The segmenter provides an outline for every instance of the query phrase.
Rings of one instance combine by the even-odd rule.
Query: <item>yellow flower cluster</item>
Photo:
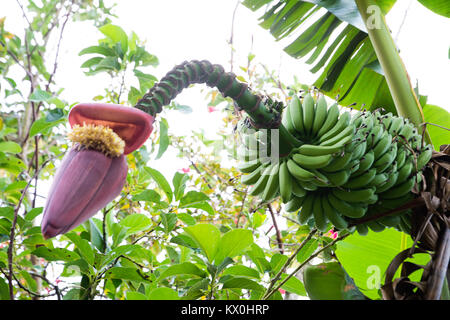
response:
[[[108,127],[103,126],[99,126],[88,124],[84,124],[83,126],[75,125],[72,131],[68,134],[68,138],[74,143],[76,143],[88,149],[91,149],[99,151],[110,157],[117,157],[121,155],[124,151],[125,143],[113,130]]]

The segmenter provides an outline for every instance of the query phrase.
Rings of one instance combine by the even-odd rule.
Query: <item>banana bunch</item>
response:
[[[422,139],[413,124],[404,118],[378,112],[341,110],[336,103],[328,106],[324,96],[314,97],[308,93],[301,99],[294,95],[283,115],[282,126],[299,142],[288,153],[280,154],[280,144],[287,143],[273,134],[273,130],[259,130],[245,133],[238,154],[242,160],[237,169],[246,174],[241,177],[242,184],[250,185],[249,194],[261,197],[265,202],[280,196],[287,212],[298,212],[298,218],[301,224],[307,223],[315,225],[320,231],[327,231],[330,222],[335,228],[342,230],[354,224],[359,234],[366,234],[368,230],[381,231],[387,227],[394,227],[408,233],[410,227],[409,216],[407,211],[370,220],[371,216],[397,208],[411,199],[411,191],[422,179],[421,170],[430,159],[432,154],[432,146],[422,146]]]

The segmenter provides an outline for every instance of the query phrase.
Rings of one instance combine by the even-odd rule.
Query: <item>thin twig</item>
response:
[[[268,288],[267,288],[263,298],[266,297],[275,284],[279,279],[286,269],[296,257],[297,255],[300,251],[307,243],[317,231],[317,229],[313,228],[310,232],[306,238],[304,239],[296,250],[288,259],[284,264],[280,270],[271,281]]]
[[[269,203],[267,206],[269,210],[272,219],[273,225],[276,233],[277,243],[278,241],[279,252],[282,254],[284,254],[284,249],[283,242],[280,230],[279,230],[278,226],[273,210],[272,205]]]

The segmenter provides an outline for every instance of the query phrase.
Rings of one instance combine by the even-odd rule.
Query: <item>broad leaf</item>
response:
[[[260,19],[262,27],[269,30],[278,41],[286,38],[289,42],[285,49],[287,53],[295,58],[303,58],[310,54],[306,63],[312,65],[311,72],[316,73],[322,71],[314,85],[320,89],[328,96],[335,99],[337,96],[341,105],[348,105],[356,102],[355,108],[359,109],[363,106],[368,109],[383,106],[386,110],[396,113],[394,104],[391,98],[386,82],[356,5],[353,0],[316,0],[300,1],[296,0],[278,1],[269,1],[248,0],[243,3],[252,10],[257,10],[267,3],[266,11]],[[388,12],[396,0],[385,0],[376,2],[383,12]],[[305,28],[297,38],[293,39],[287,37],[300,28]]]
[[[216,254],[220,238],[221,237],[219,229],[213,225],[209,224],[197,224],[197,225],[185,228],[185,231],[203,251],[210,262],[213,260]]]
[[[383,277],[388,266],[396,255],[401,251],[413,245],[410,237],[396,230],[391,228],[378,233],[370,231],[365,237],[355,233],[343,240],[337,243],[336,255],[342,266],[348,274],[355,282],[356,286],[362,291],[362,293],[372,299],[381,299],[379,288],[383,285],[384,281]],[[419,264],[425,265],[426,263],[421,256],[411,260]]]
[[[184,262],[184,263],[173,265],[164,270],[159,277],[158,280],[159,281],[165,278],[176,275],[192,275],[200,277],[204,277],[206,276],[206,272],[197,267],[195,264],[188,262]]]
[[[253,236],[251,230],[239,229],[234,229],[224,234],[220,240],[217,252],[215,258],[215,264],[218,265],[227,257],[232,258],[242,253],[246,249],[253,243]]]
[[[450,113],[444,109],[434,105],[427,104],[423,108],[424,116],[427,123],[427,130],[431,137],[435,150],[439,150],[440,145],[449,144],[450,138]]]
[[[172,201],[173,194],[172,190],[170,186],[170,185],[162,174],[157,170],[149,167],[145,167],[145,169],[151,176],[166,195],[170,203],[171,199]]]
[[[450,18],[450,2],[447,0],[418,0],[420,3],[433,12],[448,18]]]
[[[179,297],[176,291],[172,289],[165,287],[160,287],[153,290],[149,293],[148,298],[150,300],[177,300],[180,298]]]

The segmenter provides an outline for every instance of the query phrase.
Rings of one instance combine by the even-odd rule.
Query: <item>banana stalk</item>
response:
[[[401,117],[409,118],[422,133],[424,130],[425,140],[428,144],[432,144],[430,135],[422,125],[425,121],[421,106],[413,89],[408,74],[394,42],[381,10],[374,0],[355,0],[362,18],[366,26],[368,34],[378,59],[383,69],[387,83],[398,113]],[[375,12],[374,15],[369,15],[369,12]],[[378,8],[378,10],[372,11],[373,8]]]

